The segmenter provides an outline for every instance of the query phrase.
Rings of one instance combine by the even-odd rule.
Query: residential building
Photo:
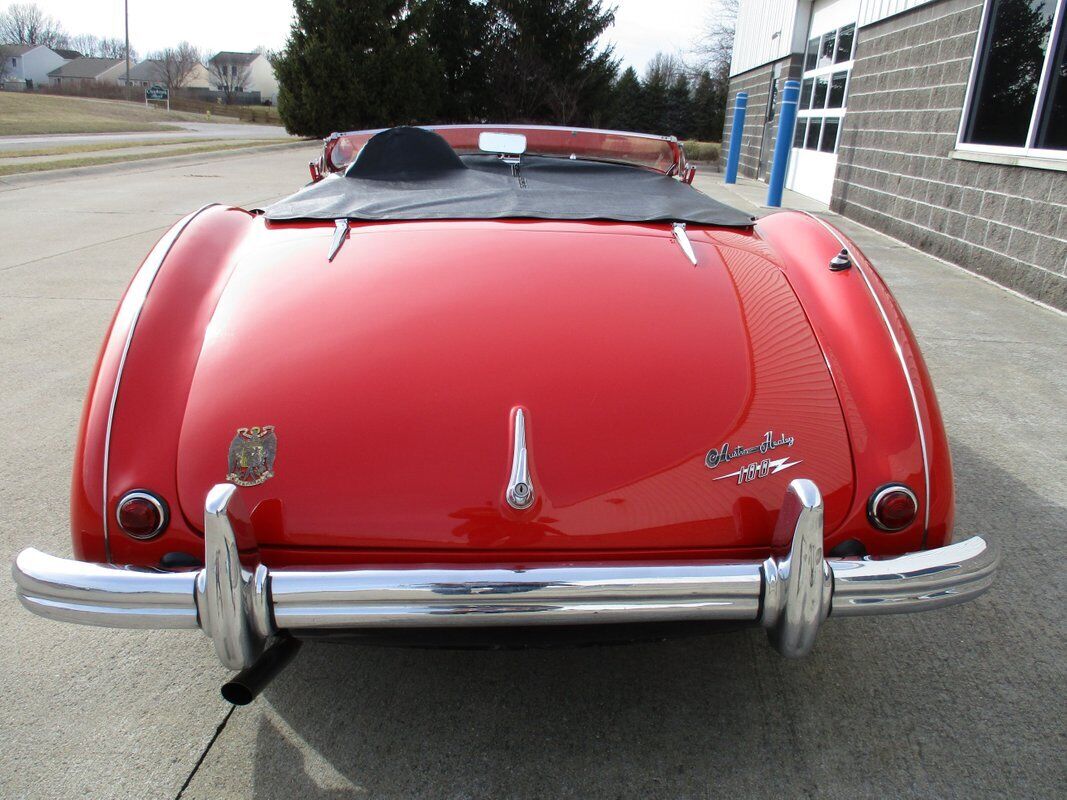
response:
[[[782,87],[787,78],[801,81],[800,103],[786,180],[787,187],[828,204],[830,209],[1057,308],[1067,307],[1067,0],[740,0],[724,139],[728,140],[737,92],[748,91],[749,100],[741,147],[740,174],[766,181],[774,146]]]
[[[131,86],[144,87],[156,84],[166,84],[165,68],[159,59],[148,59],[130,67],[129,82]],[[211,89],[213,86],[211,74],[204,65],[197,63],[180,88],[195,89]],[[120,85],[126,85],[126,75],[124,69],[117,79]]]
[[[251,53],[223,51],[211,58],[208,63],[215,89],[220,92],[232,94],[241,93],[258,92],[263,101],[268,101],[272,104],[277,104],[278,83],[269,60],[261,53]]]
[[[66,63],[48,73],[49,77],[54,85],[67,86],[94,82],[115,84],[121,75],[125,76],[126,59],[116,59],[81,57]]]
[[[12,83],[22,84],[22,88],[32,88],[49,83],[49,72],[64,65],[67,59],[55,51],[43,45],[25,44],[16,45],[0,45],[0,57],[3,67],[0,72],[5,84]]]

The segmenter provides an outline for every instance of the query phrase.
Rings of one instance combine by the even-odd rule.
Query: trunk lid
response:
[[[824,493],[828,529],[842,517],[852,494],[851,457],[841,412],[825,361],[796,297],[752,233],[689,230],[700,266],[690,264],[666,226],[536,222],[440,222],[355,225],[334,261],[328,262],[333,226],[281,224],[259,232],[244,250],[212,318],[188,399],[177,464],[181,510],[199,528],[206,491],[229,474],[228,451],[238,429],[271,426],[277,443],[271,478],[242,490],[259,544],[295,548],[556,553],[766,548],[788,481],[802,476],[815,480]],[[531,510],[516,513],[503,499],[511,470],[512,409],[526,411],[526,435],[538,501]]]

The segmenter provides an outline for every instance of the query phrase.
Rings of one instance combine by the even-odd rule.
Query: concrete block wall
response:
[[[724,129],[722,140],[724,159],[729,150],[734,111],[737,93],[744,91],[748,93],[748,99],[739,166],[739,175],[751,178],[757,178],[761,147],[767,115],[767,106],[770,96],[771,79],[778,64],[783,65],[778,87],[779,99],[784,86],[784,81],[789,78],[799,78],[802,71],[802,56],[794,55],[779,61],[772,62],[732,77],[730,81]],[[773,139],[768,144],[773,149]]]
[[[1067,171],[976,162],[954,152],[983,6],[981,0],[941,0],[860,29],[831,203],[831,209],[1050,305],[1067,310]]]

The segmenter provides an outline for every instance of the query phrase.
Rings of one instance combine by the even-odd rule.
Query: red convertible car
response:
[[[578,129],[502,126],[444,126],[335,134],[327,139],[308,186],[263,210],[209,205],[179,221],[148,254],[119,305],[88,394],[75,457],[72,497],[73,560],[25,549],[13,566],[19,598],[30,611],[52,619],[103,626],[203,629],[226,667],[243,671],[223,691],[233,702],[248,702],[308,637],[406,635],[408,641],[442,644],[536,629],[624,635],[630,627],[741,622],[762,625],[786,657],[808,653],[825,619],[918,611],[970,600],[991,586],[999,555],[978,535],[953,543],[953,484],[948,444],[929,376],[908,325],[872,264],[848,238],[818,217],[787,211],[755,219],[695,191],[682,146],[671,137]]]

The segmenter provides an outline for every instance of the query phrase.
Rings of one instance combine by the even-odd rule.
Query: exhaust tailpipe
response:
[[[300,640],[289,637],[282,637],[266,649],[258,659],[250,666],[238,673],[222,686],[221,691],[223,698],[234,705],[241,706],[251,703],[270,682],[286,667],[296,654],[301,644]]]

